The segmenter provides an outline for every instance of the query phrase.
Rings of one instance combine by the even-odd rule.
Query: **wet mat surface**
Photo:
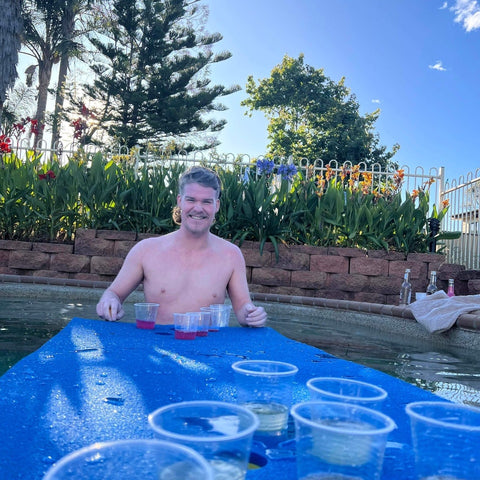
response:
[[[139,330],[132,324],[74,318],[63,330],[39,349],[22,360],[0,378],[0,430],[3,438],[0,444],[0,478],[40,480],[51,464],[68,453],[95,442],[128,438],[153,438],[147,422],[148,414],[162,405],[192,399],[211,399],[235,402],[234,378],[231,363],[244,358],[287,361],[298,366],[293,401],[298,402],[309,399],[305,381],[315,376],[343,376],[377,384],[387,390],[388,396],[383,411],[394,419],[398,427],[389,437],[383,479],[413,479],[410,451],[410,430],[404,407],[411,401],[426,399],[441,400],[437,396],[381,372],[337,358],[314,347],[291,340],[270,329],[226,328],[217,333],[191,341],[174,340],[172,326],[158,326],[152,331]],[[291,443],[268,454],[257,444],[255,452],[268,461],[264,467],[248,471],[247,479],[267,479],[290,480],[295,478],[295,462]]]

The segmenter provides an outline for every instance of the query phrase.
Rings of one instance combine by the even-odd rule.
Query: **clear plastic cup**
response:
[[[268,446],[272,446],[286,439],[288,427],[289,410],[292,403],[292,390],[294,378],[299,368],[289,363],[265,360],[245,360],[233,363],[232,367],[235,373],[235,381],[237,392],[237,402],[249,409],[258,416],[260,422],[254,437]]]
[[[355,479],[368,480],[379,480],[381,475],[385,450],[388,434],[396,427],[392,419],[378,411],[352,404],[336,402],[311,401],[294,405],[291,410],[295,425],[297,471],[299,479]]]
[[[197,337],[201,337],[208,336],[208,333],[210,325],[210,311],[201,310],[200,312],[193,312],[193,314],[197,315],[198,319],[198,323],[196,335]]]
[[[343,402],[352,403],[374,409],[380,409],[387,396],[387,392],[381,387],[365,382],[350,379],[331,377],[315,377],[307,381],[307,387],[310,393],[311,400],[319,400]]]
[[[229,322],[230,313],[232,309],[232,305],[220,304],[213,304],[208,307],[211,313],[211,320],[210,331],[217,331],[221,328],[228,326]]]
[[[421,401],[408,404],[406,410],[410,420],[415,462],[418,479],[473,480],[478,480],[480,476],[480,409],[461,404],[451,403],[443,401]]]
[[[135,303],[134,306],[135,313],[136,323],[137,328],[144,329],[154,329],[159,305],[158,303]]]
[[[198,315],[190,315],[190,313],[174,313],[174,335],[175,339],[186,340],[193,340],[196,338],[196,334],[198,325]]]
[[[138,439],[134,440],[121,440],[94,444],[76,451],[64,457],[53,465],[44,476],[44,480],[187,480],[214,479],[210,465],[202,456],[193,450],[184,446],[164,441],[149,439]]]
[[[213,468],[215,479],[241,480],[245,478],[251,447],[253,434],[258,425],[258,419],[251,411],[238,405],[224,402],[212,401],[191,401],[173,404],[162,407],[150,414],[148,418],[149,424],[159,438],[184,445],[194,449],[206,459]]]

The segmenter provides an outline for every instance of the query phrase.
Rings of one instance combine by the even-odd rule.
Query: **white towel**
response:
[[[461,314],[470,312],[480,309],[480,295],[457,296],[449,297],[442,289],[433,294],[425,297],[414,302],[409,306],[416,320],[420,323],[431,333],[440,333],[445,331],[452,327]]]

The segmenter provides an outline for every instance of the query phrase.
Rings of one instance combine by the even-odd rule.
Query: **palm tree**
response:
[[[52,132],[51,149],[56,150],[60,137],[60,130],[64,107],[65,94],[65,90],[70,62],[73,57],[82,57],[84,50],[84,46],[78,41],[88,33],[91,29],[95,28],[95,14],[90,9],[95,0],[66,0],[63,11],[62,20],[62,31],[63,39],[61,45],[60,60],[57,85],[55,95],[55,108],[52,123]],[[81,28],[78,28],[80,23],[82,23]],[[84,20],[84,22],[79,22],[79,20]]]
[[[34,71],[38,68],[38,88],[37,107],[35,117],[39,127],[35,135],[35,144],[43,139],[43,130],[41,126],[45,125],[45,116],[50,83],[54,64],[63,61],[61,65],[57,99],[58,106],[57,115],[59,119],[63,105],[63,89],[67,74],[70,55],[80,46],[72,40],[79,33],[75,31],[75,23],[76,15],[85,11],[84,7],[90,4],[92,0],[23,0],[22,16],[24,20],[25,32],[23,43],[36,62],[31,66]]]
[[[3,12],[0,16],[0,123],[2,118],[3,106],[7,96],[7,92],[13,85],[18,75],[17,73],[18,53],[20,49],[21,43],[22,24],[20,0],[0,0],[0,12]]]

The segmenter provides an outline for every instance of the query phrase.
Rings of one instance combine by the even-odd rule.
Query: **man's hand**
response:
[[[267,318],[267,314],[263,307],[257,307],[251,303],[247,303],[244,307],[245,311],[244,324],[245,326],[254,327],[261,327],[265,326]]]
[[[111,291],[106,290],[102,296],[96,307],[96,311],[100,318],[102,318],[108,321],[117,321],[123,317],[125,312],[122,307],[122,303],[117,295]]]

